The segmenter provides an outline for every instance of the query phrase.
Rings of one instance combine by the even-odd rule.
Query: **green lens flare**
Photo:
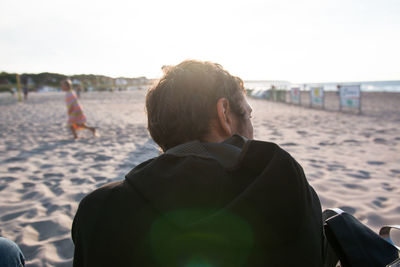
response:
[[[153,253],[158,263],[162,266],[208,267],[225,266],[242,266],[245,262],[253,245],[253,233],[249,224],[244,220],[238,216],[227,211],[203,210],[179,210],[165,214],[153,223],[150,234],[150,239]]]

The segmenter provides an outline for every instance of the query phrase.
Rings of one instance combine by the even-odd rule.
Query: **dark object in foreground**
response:
[[[73,224],[72,235],[75,246],[74,266],[323,266],[323,237],[321,208],[317,195],[307,181],[300,165],[285,151],[275,144],[252,140],[248,141],[238,136],[234,136],[221,143],[202,143],[195,141],[180,145],[155,158],[140,164],[127,175],[125,180],[107,185],[86,196],[81,202]]]
[[[17,266],[20,267],[25,266],[25,258],[17,244],[10,240],[3,237],[0,237],[0,266],[3,267],[13,267]]]
[[[324,211],[324,215],[330,212],[333,216],[326,220],[324,226],[325,233],[330,245],[338,257],[342,267],[361,267],[388,266],[399,258],[399,250],[392,244],[390,239],[386,240],[374,232],[351,215],[342,211],[329,210]],[[389,238],[389,231],[388,227],[383,227],[380,234],[383,235],[382,230]]]

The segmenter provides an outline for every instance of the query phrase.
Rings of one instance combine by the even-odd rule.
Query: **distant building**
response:
[[[6,85],[10,84],[9,80],[5,78],[0,78],[0,85]]]
[[[81,81],[77,79],[72,79],[72,81],[71,81],[73,85],[81,85]]]
[[[124,78],[117,78],[115,81],[116,86],[126,86],[128,83],[128,81]]]
[[[60,90],[59,88],[51,87],[53,86],[49,86],[43,85],[45,86],[41,86],[39,87],[37,92],[41,93],[46,92],[59,92]]]
[[[31,78],[33,77],[28,77],[27,82],[28,86],[34,86],[35,83],[33,79]]]

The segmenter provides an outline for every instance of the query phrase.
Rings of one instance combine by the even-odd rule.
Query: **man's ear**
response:
[[[217,120],[223,135],[225,135],[229,137],[233,134],[232,121],[231,115],[232,116],[230,108],[229,100],[225,98],[220,98],[217,103]]]

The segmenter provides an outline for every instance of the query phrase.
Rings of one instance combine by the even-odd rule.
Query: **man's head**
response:
[[[250,120],[251,109],[245,98],[245,90],[241,79],[231,75],[218,64],[191,60],[187,60],[175,66],[169,67],[165,74],[155,86],[148,91],[146,99],[146,106],[148,118],[148,129],[153,139],[164,151],[179,144],[195,140],[207,142],[219,142],[236,133],[251,139],[253,135],[253,128]]]
[[[60,84],[63,91],[67,91],[71,89],[72,87],[72,83],[70,79],[65,79],[63,80],[62,80]]]

